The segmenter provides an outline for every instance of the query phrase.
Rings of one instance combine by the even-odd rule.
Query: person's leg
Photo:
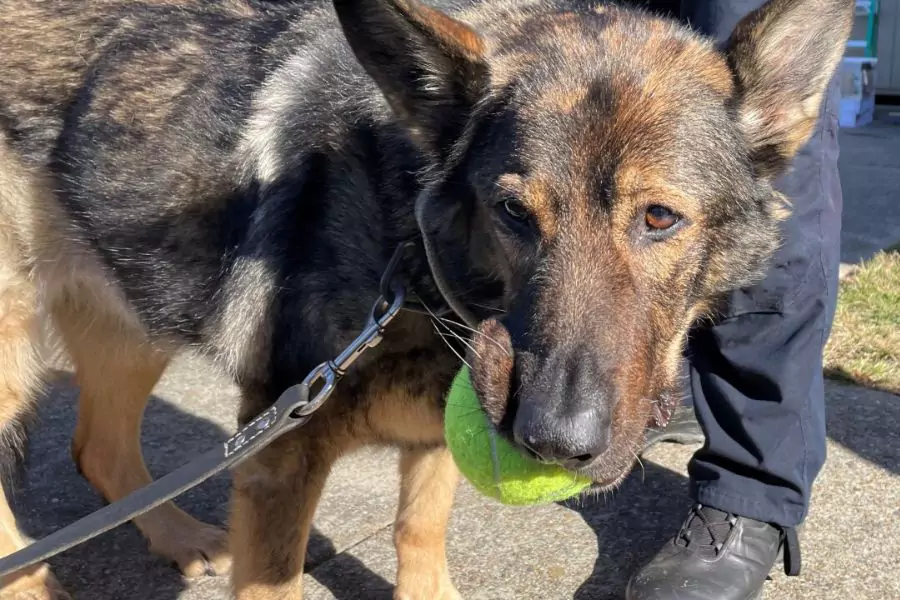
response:
[[[764,282],[735,294],[723,319],[694,333],[690,344],[691,388],[696,413],[708,440],[690,461],[691,493],[697,501],[737,514],[791,528],[801,523],[807,512],[811,487],[825,460],[825,436],[823,350],[830,330],[836,304],[840,251],[842,196],[838,170],[837,115],[839,91],[836,80],[831,83],[814,136],[795,158],[792,171],[778,181],[775,187],[791,200],[793,216],[783,225],[783,243]],[[762,3],[757,0],[692,1],[686,18],[719,39],[728,35],[741,17]]]
[[[776,188],[791,199],[793,214],[783,227],[783,243],[764,282],[733,294],[727,312],[715,323],[692,332],[688,353],[693,407],[707,440],[689,463],[691,495],[697,503],[674,541],[635,576],[627,595],[632,600],[673,597],[669,592],[690,580],[694,595],[681,594],[678,598],[755,598],[785,538],[794,543],[793,528],[802,522],[807,512],[811,487],[825,460],[824,385],[822,371],[822,355],[836,306],[842,200],[838,171],[837,110],[839,90],[834,80],[826,96],[815,133],[794,160],[792,171],[777,182]],[[741,18],[762,4],[761,0],[685,0],[682,15],[696,28],[721,40],[727,37]],[[797,571],[799,554],[792,543],[790,571]]]

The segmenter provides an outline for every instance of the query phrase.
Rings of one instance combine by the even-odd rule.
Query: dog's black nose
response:
[[[515,441],[544,461],[556,463],[568,469],[575,469],[588,466],[609,448],[611,434],[611,425],[607,410],[602,405],[572,412],[566,411],[558,412],[548,408],[543,402],[521,402],[513,424],[513,430]]]

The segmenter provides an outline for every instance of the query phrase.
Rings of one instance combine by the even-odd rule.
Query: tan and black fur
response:
[[[605,489],[627,475],[646,426],[665,423],[678,391],[677,365],[689,326],[714,310],[723,293],[757,279],[778,242],[777,225],[785,204],[770,186],[808,136],[849,32],[853,0],[774,0],[744,21],[721,48],[670,21],[625,8],[560,0],[489,0],[434,8],[413,0],[258,1],[248,0],[0,0],[0,423],[7,449],[15,453],[43,378],[41,332],[54,329],[73,359],[81,396],[72,454],[85,476],[112,502],[150,481],[138,443],[145,399],[176,351],[191,350],[211,357],[243,389],[242,421],[248,420],[321,361],[334,357],[363,327],[385,264],[401,240],[420,239],[400,270],[405,281],[430,307],[444,304],[432,274],[442,272],[453,296],[477,315],[476,331],[406,312],[389,328],[385,341],[356,364],[331,400],[301,432],[284,438],[236,470],[228,536],[167,504],[136,520],[152,547],[192,576],[232,568],[236,595],[240,600],[299,599],[305,546],[317,501],[334,459],[368,443],[400,446],[402,483],[395,533],[398,556],[397,599],[457,599],[444,558],[444,538],[457,475],[442,439],[442,399],[464,351],[485,410],[499,431],[529,451],[590,475]],[[58,598],[64,595],[45,565],[3,581],[0,598]],[[0,503],[0,554],[25,544],[5,500]],[[437,250],[430,266],[422,248],[422,235]]]

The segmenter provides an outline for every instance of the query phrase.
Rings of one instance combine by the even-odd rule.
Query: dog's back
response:
[[[325,56],[341,37],[326,4],[225,1],[147,2],[90,0],[71,2],[0,2],[0,245],[0,460],[21,449],[21,428],[39,391],[44,369],[39,331],[49,323],[74,363],[82,395],[72,454],[87,478],[111,500],[151,481],[142,462],[138,435],[143,404],[174,350],[187,346],[209,348],[228,371],[246,379],[267,370],[268,309],[278,287],[253,251],[278,219],[259,224],[259,235],[252,240],[250,200],[258,190],[245,174],[258,168],[252,157],[255,144],[268,151],[275,122],[266,121],[265,105],[254,119],[251,98],[262,93],[275,107],[289,89],[260,92],[268,77],[311,39],[328,35],[332,42],[316,45]],[[224,534],[168,504],[135,521],[155,549],[193,576],[229,568]],[[4,591],[58,588],[45,566],[1,585]],[[12,522],[5,522],[4,550],[25,545]]]
[[[143,2],[92,0],[81,2],[4,3],[0,15],[0,125],[0,171],[5,178],[20,183],[0,191],[0,229],[15,233],[19,261],[6,254],[2,260],[8,269],[17,261],[45,286],[113,268],[125,280],[142,277],[149,287],[137,295],[147,298],[163,294],[158,306],[144,308],[156,317],[143,324],[163,335],[186,334],[196,342],[200,321],[197,306],[214,291],[232,258],[223,254],[244,231],[249,208],[241,202],[242,143],[254,93],[286,57],[321,32],[322,8],[308,4],[229,1]],[[172,268],[159,269],[166,260]]]

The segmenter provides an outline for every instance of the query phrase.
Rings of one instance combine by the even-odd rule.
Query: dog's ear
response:
[[[334,0],[334,5],[346,38],[360,63],[379,86],[393,110],[405,124],[423,149],[439,158],[443,157],[462,131],[473,105],[481,94],[487,79],[487,67],[484,59],[485,45],[483,39],[469,26],[415,0]]]
[[[826,89],[836,70],[849,38],[855,6],[854,0],[769,0],[765,5],[743,18],[725,45],[725,52],[736,77],[740,98],[739,113],[742,127],[752,149],[752,157],[760,176],[771,178],[780,175],[800,148],[805,144],[814,129]]]

